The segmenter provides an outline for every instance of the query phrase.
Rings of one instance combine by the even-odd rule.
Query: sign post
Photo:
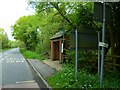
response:
[[[100,80],[100,88],[102,85],[103,81],[103,77],[104,65],[104,47],[102,45],[102,50],[101,63],[101,67]],[[105,40],[105,2],[103,2],[103,23],[102,36],[102,44],[104,44]]]
[[[75,64],[75,77],[77,82],[78,80],[78,32],[76,28],[75,33],[76,45],[76,54],[75,59],[76,57]]]

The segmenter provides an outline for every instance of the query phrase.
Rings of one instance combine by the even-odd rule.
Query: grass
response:
[[[67,65],[63,65],[63,70],[58,72],[54,75],[48,78],[47,81],[50,86],[54,88],[52,89],[57,88],[79,88],[83,89],[96,88],[100,88],[99,78],[97,74],[96,75],[92,74],[89,73],[84,70],[80,70],[79,68],[78,75],[78,81],[75,80],[75,72],[74,65],[70,64],[65,64]],[[109,77],[109,74],[105,79],[104,83],[102,87],[103,88],[120,88],[120,80],[116,78],[112,77]]]
[[[2,48],[1,50],[0,48],[0,52],[11,49],[13,48]]]
[[[21,48],[20,47],[20,51],[26,59],[35,59],[44,60],[45,59],[43,55],[41,54],[39,54],[35,52],[26,50],[27,49]]]

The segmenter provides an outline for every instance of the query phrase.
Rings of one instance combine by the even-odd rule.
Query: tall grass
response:
[[[26,50],[25,48],[20,48],[20,51],[26,59],[35,59],[44,60],[44,58],[45,60],[44,55],[36,53],[36,52]]]

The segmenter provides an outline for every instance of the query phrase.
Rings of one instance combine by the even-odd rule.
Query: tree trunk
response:
[[[115,48],[116,50],[115,46],[115,42],[114,35],[113,36],[114,32],[113,34],[112,24],[109,24],[108,28],[110,37],[111,50],[111,55],[116,55]],[[113,58],[113,63],[116,64],[116,60],[117,59]],[[116,67],[114,65],[113,70],[116,71]]]

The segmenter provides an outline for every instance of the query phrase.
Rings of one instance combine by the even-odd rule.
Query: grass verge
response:
[[[20,51],[26,59],[35,59],[44,60],[45,59],[43,55],[41,54],[39,54],[35,52],[26,50],[25,48],[20,48]]]
[[[5,48],[3,49],[4,48],[0,49],[0,52],[11,49],[13,48]]]
[[[83,89],[96,88],[100,88],[99,78],[97,74],[96,75],[92,74],[89,73],[84,70],[80,70],[79,68],[78,75],[78,81],[75,80],[75,73],[74,66],[71,64],[65,64],[67,65],[63,65],[63,69],[64,70],[60,71],[51,77],[47,79],[49,85],[53,87],[53,89],[58,88],[79,88]],[[104,83],[102,87],[103,88],[120,88],[120,80],[117,80],[119,79],[113,77],[109,77],[109,74],[105,79]]]

